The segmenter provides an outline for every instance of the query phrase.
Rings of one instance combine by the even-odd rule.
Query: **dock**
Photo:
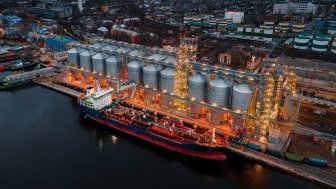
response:
[[[242,147],[236,144],[232,143],[226,149],[231,152],[245,157],[261,163],[280,170],[296,176],[302,177],[306,179],[324,186],[330,188],[336,188],[336,170],[331,168],[322,168],[309,165],[302,163],[293,162],[285,159],[272,156],[265,153],[255,151],[251,149]]]
[[[56,91],[67,95],[75,98],[79,98],[79,97],[84,94],[81,92],[67,87],[54,83],[47,78],[38,78],[33,80],[34,83],[39,85]]]

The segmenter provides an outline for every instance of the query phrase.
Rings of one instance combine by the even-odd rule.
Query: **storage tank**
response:
[[[261,34],[261,29],[259,28],[254,28],[253,38],[258,39],[260,38]]]
[[[91,47],[99,49],[103,48],[105,45],[104,43],[97,42],[93,44],[89,47]]]
[[[171,104],[172,104],[173,98],[168,95],[166,95],[167,93],[169,94],[173,93],[174,89],[174,83],[176,74],[175,70],[170,68],[166,68],[160,72],[160,88],[162,92],[161,101],[161,106],[164,108],[170,108]]]
[[[243,35],[244,33],[244,27],[238,27],[237,30],[237,35]]]
[[[229,104],[229,98],[232,88],[233,84],[230,81],[222,79],[216,79],[209,82],[209,104],[215,107],[220,107],[218,108],[227,107]],[[220,110],[214,108],[210,108],[210,123],[213,124],[220,124],[224,119],[224,112]]]
[[[142,78],[141,80],[142,73],[141,75],[142,71],[141,70],[142,66],[142,62],[140,62],[136,60],[134,60],[127,64],[128,74],[128,80],[132,81],[136,83],[141,84],[141,83]]]
[[[231,81],[220,79],[216,79],[209,82],[209,104],[210,104],[217,107],[227,107],[229,104],[229,98],[231,90],[233,85]]]
[[[334,39],[331,46],[331,51],[332,53],[336,53],[336,38],[334,38]]]
[[[188,89],[189,99],[194,100],[201,101],[199,102],[205,101],[206,93],[206,81],[203,76],[199,73],[192,75],[188,78]]]
[[[91,58],[92,54],[89,50],[85,50],[81,53],[80,54],[80,68],[84,70],[85,71],[93,72],[92,71],[92,60]]]
[[[242,84],[238,84],[233,86],[232,101],[232,110],[237,111],[235,110],[240,110],[241,112],[246,111],[250,102],[250,100],[252,96],[253,90],[251,86],[251,85],[244,83]]]
[[[68,63],[68,64],[70,67],[79,68],[79,52],[77,48],[75,47],[71,48],[73,49],[68,50],[68,61],[67,59]]]
[[[246,29],[245,27],[245,35],[250,36],[252,35],[252,28],[247,27]]]
[[[157,90],[159,88],[158,83],[159,85],[159,71],[163,68],[159,65],[155,64],[148,64],[150,65],[146,65],[143,69],[143,82],[145,87]]]
[[[306,36],[297,36],[299,37],[295,37],[294,42],[294,48],[298,49],[302,49],[304,50],[308,49],[310,41],[310,38]]]
[[[115,52],[119,47],[115,45],[108,45],[103,48],[101,49],[104,50],[112,52]]]
[[[93,72],[94,72],[99,75],[104,75],[106,74],[105,69],[105,55],[101,54],[103,53],[98,53],[93,56],[92,57]]]
[[[106,64],[106,75],[111,77],[112,78],[117,79],[121,71],[121,59],[119,57],[115,56],[111,56],[105,60]]]
[[[313,51],[322,52],[327,52],[327,51],[329,47],[329,43],[331,40],[332,39],[328,36],[321,35],[317,36],[313,39],[312,45],[312,49]]]
[[[136,49],[135,49],[130,52],[129,53],[130,56],[138,57],[143,55],[145,53],[143,51]]]
[[[125,54],[129,53],[132,49],[128,47],[124,46],[122,47],[120,47],[116,50],[118,53]]]
[[[272,41],[273,31],[273,29],[266,29],[264,30],[263,39],[267,41]]]
[[[176,74],[175,70],[171,68],[166,68],[160,72],[160,88],[162,92],[167,93],[173,93],[174,87],[174,81]]]
[[[200,73],[196,73],[198,74],[191,75],[188,79],[188,89],[189,99],[193,101],[202,102],[204,102],[206,98],[206,81]],[[199,115],[204,113],[203,110],[203,106],[196,103],[192,103],[191,101],[190,106],[190,113],[194,116]]]
[[[165,55],[158,53],[156,53],[148,57],[149,60],[160,61],[164,60],[166,57]]]
[[[170,64],[174,64],[178,61],[177,60],[176,58],[171,56],[167,56],[167,57],[164,61],[165,63]]]

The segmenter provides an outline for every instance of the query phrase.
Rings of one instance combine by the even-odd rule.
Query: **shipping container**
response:
[[[290,160],[298,162],[303,162],[304,158],[304,156],[291,153],[286,152],[286,154],[285,154],[287,159]]]
[[[308,163],[312,165],[322,167],[326,167],[328,166],[328,162],[325,160],[314,158],[308,158]]]

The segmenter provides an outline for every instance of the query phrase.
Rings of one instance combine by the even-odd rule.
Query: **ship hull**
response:
[[[212,160],[225,161],[227,156],[222,152],[220,148],[214,147],[209,147],[203,146],[196,144],[183,143],[179,143],[158,135],[136,125],[132,123],[130,124],[125,124],[112,119],[101,115],[99,112],[83,107],[82,106],[83,111],[89,116],[89,118],[97,122],[115,129],[128,134],[164,148],[178,153],[183,154],[194,157],[208,159]]]

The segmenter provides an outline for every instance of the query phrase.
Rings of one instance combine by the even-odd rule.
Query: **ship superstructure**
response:
[[[95,110],[100,110],[105,107],[108,106],[112,103],[112,99],[111,92],[114,90],[111,88],[109,88],[105,90],[101,90],[100,85],[96,85],[98,86],[96,93],[93,87],[87,89],[86,92],[86,97],[81,100],[80,103],[82,105]]]

